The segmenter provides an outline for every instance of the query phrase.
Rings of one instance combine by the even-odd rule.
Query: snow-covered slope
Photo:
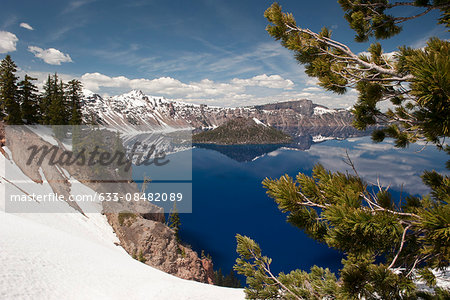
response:
[[[243,289],[224,288],[181,279],[165,273],[139,262],[128,255],[123,248],[115,244],[118,240],[104,215],[97,213],[83,215],[74,210],[70,213],[31,213],[13,214],[5,212],[5,200],[2,196],[0,203],[0,299],[244,299]],[[9,184],[5,179],[5,167],[9,168],[7,174],[22,184],[16,188],[18,193],[48,193],[51,189],[46,185],[33,182],[11,161],[0,154],[0,193],[5,196],[5,185]],[[87,194],[95,192],[87,187],[82,192]]]

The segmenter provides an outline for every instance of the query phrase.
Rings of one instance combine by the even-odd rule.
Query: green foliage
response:
[[[0,116],[9,124],[22,124],[25,120],[25,124],[63,125],[78,125],[82,123],[81,102],[83,96],[81,82],[77,80],[71,80],[66,86],[59,78],[56,72],[53,76],[49,75],[44,87],[44,91],[40,96],[36,86],[32,83],[35,79],[26,74],[23,80],[18,83],[16,75],[17,67],[9,54],[0,63]],[[60,128],[56,128],[55,131],[59,138],[63,137],[66,132],[59,132]]]
[[[206,143],[226,145],[233,144],[280,144],[292,142],[292,137],[272,127],[261,125],[263,124],[256,124],[254,120],[250,118],[245,118],[239,117],[229,121],[213,130],[201,132],[193,135],[192,140],[195,143]]]
[[[174,204],[172,209],[168,217],[168,226],[172,229],[174,230],[175,236],[178,242],[180,241],[179,235],[179,231],[181,223],[178,211],[176,205],[176,201],[174,201]]]
[[[421,0],[400,2],[396,2],[384,0],[369,0],[365,1],[357,0],[337,0],[345,12],[345,18],[351,27],[356,33],[355,41],[360,42],[365,42],[372,36],[378,39],[387,39],[401,32],[402,28],[399,24],[408,20],[420,17],[422,13],[427,13],[433,9],[437,9],[441,11],[441,17],[438,22],[449,27],[449,18],[450,6],[447,1],[437,1]],[[421,8],[420,13],[406,17],[397,17],[389,13],[389,10],[397,6],[409,6]]]
[[[301,229],[313,238],[341,251],[346,254],[340,274],[340,280],[332,279],[331,275],[315,276],[312,272],[294,271],[287,275],[270,276],[270,267],[271,259],[262,256],[259,246],[247,237],[237,236],[238,244],[237,251],[240,256],[234,268],[237,272],[246,276],[248,287],[246,293],[249,298],[272,298],[279,297],[281,293],[288,298],[294,295],[310,299],[317,297],[302,290],[305,280],[309,282],[317,280],[312,291],[323,297],[347,299],[363,297],[367,299],[395,299],[414,298],[417,291],[411,274],[419,260],[422,266],[441,269],[448,267],[450,256],[450,207],[448,203],[449,178],[430,171],[424,174],[424,181],[433,191],[432,197],[411,197],[397,206],[388,190],[383,189],[374,194],[360,176],[327,171],[320,165],[315,165],[311,177],[301,173],[294,179],[286,175],[278,179],[265,179],[263,183],[268,195],[273,198],[282,212],[287,213],[287,221]],[[422,271],[419,275],[431,284],[429,273]],[[404,269],[402,273],[393,273],[393,267]],[[326,287],[330,289],[328,294],[323,291]]]
[[[124,226],[129,226],[136,220],[137,216],[136,214],[129,212],[119,212],[118,217],[118,221],[121,226],[126,225]]]
[[[429,268],[424,268],[419,270],[418,269],[418,274],[421,279],[426,282],[427,285],[433,287],[436,285],[436,278],[435,276]]]
[[[18,84],[19,90],[18,92],[21,106],[22,119],[26,121],[27,124],[35,124],[40,120],[39,105],[38,107],[39,100],[38,89],[32,82],[38,79],[25,75],[24,79]]]
[[[64,96],[64,87],[63,82],[59,79],[57,74],[55,73],[50,81],[45,85],[49,87],[49,91],[46,90],[44,96],[49,106],[47,111],[48,115],[46,116],[48,121],[48,125],[68,125],[68,114],[65,97]]]
[[[288,274],[281,273],[276,277],[270,270],[271,259],[262,255],[259,245],[250,238],[237,234],[237,251],[239,256],[233,269],[238,273],[246,276],[246,282],[248,286],[245,289],[246,297],[252,299],[273,299],[277,298],[290,299],[321,299],[328,298],[332,299],[336,298],[337,284],[337,277],[327,269],[316,267],[312,267],[310,273],[298,270],[293,271]]]
[[[143,254],[143,252],[141,249],[138,256],[137,255],[137,260],[143,263],[146,263],[147,260],[145,258]]]
[[[355,298],[376,299],[403,299],[414,298],[415,292],[415,285],[410,278],[396,274],[384,264],[375,264],[373,258],[369,255],[357,256],[353,255],[349,255],[347,259],[342,261],[344,266],[341,271],[341,276],[342,284],[339,288],[340,295],[345,299]]]
[[[220,267],[218,271],[214,271],[214,284],[220,286],[235,288],[242,288],[241,284],[239,280],[236,276],[234,271],[232,270],[231,269],[228,275],[223,275],[221,270]]]
[[[69,125],[78,125],[82,124],[81,102],[83,97],[82,89],[82,85],[80,81],[73,79],[67,83],[66,87],[65,96],[67,100],[69,108]]]
[[[6,55],[6,57],[1,61],[0,66],[0,102],[1,108],[4,112],[2,115],[6,114],[5,119],[6,123],[15,125],[23,123],[21,118],[21,114],[19,100],[18,88],[16,83],[18,78],[14,75],[18,68],[12,60],[10,55]]]

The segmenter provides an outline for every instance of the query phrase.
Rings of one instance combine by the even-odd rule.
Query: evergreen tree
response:
[[[39,97],[37,93],[38,91],[36,86],[31,82],[38,79],[25,75],[25,78],[19,84],[19,92],[21,107],[22,117],[26,122],[28,124],[36,124],[40,120],[38,102],[39,104]]]
[[[51,102],[52,102],[53,88],[54,82],[53,84],[53,79],[49,73],[47,80],[44,85],[44,89],[43,93],[40,98],[39,106],[41,114],[41,123],[45,125],[51,124],[50,123],[50,114],[49,110]]]
[[[359,176],[350,158],[348,163],[354,171],[354,175],[327,171],[320,165],[316,165],[311,176],[300,173],[294,179],[286,175],[278,179],[264,179],[263,184],[282,212],[287,213],[287,221],[305,232],[311,237],[343,252],[346,256],[338,278],[328,270],[314,266],[309,272],[295,270],[287,274],[273,274],[270,269],[271,259],[263,255],[259,245],[248,237],[237,235],[239,257],[234,269],[247,277],[246,295],[250,298],[324,299],[385,299],[450,298],[450,290],[436,289],[434,295],[418,291],[414,281],[419,278],[432,287],[436,282],[431,269],[446,269],[450,265],[450,178],[431,171],[424,172],[422,178],[432,194],[420,197],[409,197],[397,204],[388,190],[380,186],[376,193]],[[280,6],[275,2],[264,14],[270,23],[266,30],[285,47],[294,52],[297,60],[304,65],[307,75],[318,78],[320,86],[337,93],[345,93],[348,88],[356,88],[360,96],[353,110],[356,127],[362,129],[374,124],[385,125],[383,129],[374,132],[373,139],[376,143],[387,137],[394,138],[399,148],[420,140],[431,142],[442,148],[442,140],[449,136],[450,112],[450,42],[432,38],[424,49],[401,48],[393,58],[385,56],[379,43],[372,44],[368,49],[369,55],[355,55],[346,44],[331,39],[331,32],[326,27],[319,33],[298,26],[292,14],[282,13]],[[400,32],[399,23],[419,16],[405,18],[388,15],[386,10],[398,6],[416,6],[424,8],[424,14],[436,8],[442,12],[439,22],[449,26],[449,1],[411,1],[392,3],[376,0],[339,0],[356,35],[356,41],[365,41],[368,37],[387,38]],[[395,108],[384,112],[376,105],[389,100]],[[445,149],[450,153],[450,146]]]
[[[83,97],[82,88],[82,83],[78,80],[73,79],[67,83],[66,88],[66,100],[68,104],[69,112],[69,125],[78,125],[82,124],[81,102]]]
[[[4,119],[8,124],[22,124],[21,113],[20,109],[18,88],[16,83],[18,78],[15,74],[17,70],[17,66],[15,64],[12,60],[10,55],[6,55],[6,57],[1,61],[0,66],[0,103],[6,115]]]
[[[42,98],[41,107],[45,112],[44,117],[44,124],[53,125],[68,125],[69,116],[68,115],[68,109],[64,92],[64,85],[62,81],[58,76],[56,72],[51,78],[50,74],[44,88],[44,94]]]
[[[224,277],[222,284],[222,286],[227,287],[237,288],[241,287],[239,280],[236,276],[234,271],[233,270],[229,270],[231,271]]]
[[[168,220],[168,226],[172,229],[174,230],[176,238],[178,241],[180,240],[179,235],[179,230],[181,223],[178,211],[176,205],[176,201],[174,201],[174,204],[172,209],[169,215]]]
[[[224,276],[222,273],[221,268],[218,269],[220,270],[214,271],[214,284],[219,286],[223,286]]]

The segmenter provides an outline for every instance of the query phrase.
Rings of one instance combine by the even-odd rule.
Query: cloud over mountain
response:
[[[135,79],[130,79],[124,76],[111,77],[97,72],[95,73],[86,73],[81,76],[81,80],[86,88],[95,91],[99,91],[102,87],[113,88],[117,88],[140,89],[148,93],[162,95],[171,97],[196,98],[207,98],[211,97],[224,96],[233,98],[246,92],[246,87],[257,86],[272,89],[277,89],[288,90],[295,84],[290,80],[286,80],[279,75],[273,75],[269,76],[264,74],[245,79],[234,78],[228,82],[218,82],[208,79],[204,79],[199,81],[186,83],[171,77],[161,77],[153,79],[147,79],[143,78]]]

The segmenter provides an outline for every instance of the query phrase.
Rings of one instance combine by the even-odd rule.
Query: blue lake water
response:
[[[192,213],[180,214],[181,220],[180,236],[183,241],[189,244],[200,253],[202,249],[212,256],[215,269],[221,268],[223,273],[228,273],[237,259],[235,234],[251,236],[261,246],[263,254],[273,259],[272,269],[275,273],[288,272],[297,268],[308,270],[311,266],[316,265],[329,268],[335,272],[340,268],[341,253],[311,239],[302,232],[285,221],[285,216],[278,210],[274,201],[266,195],[261,183],[265,177],[277,178],[284,174],[294,176],[300,172],[310,174],[315,163],[321,163],[326,168],[333,171],[351,171],[349,166],[343,162],[346,149],[360,174],[368,183],[376,183],[378,179],[383,186],[389,186],[398,198],[401,194],[423,194],[429,192],[421,182],[420,176],[424,170],[434,169],[445,174],[446,154],[431,146],[412,145],[407,149],[396,149],[390,141],[374,145],[368,137],[343,140],[334,140],[312,145],[310,149],[304,151],[272,147],[262,150],[260,146],[255,146],[255,156],[251,156],[252,146],[230,146],[214,149],[195,148],[192,152]],[[142,179],[143,169],[139,168],[134,173],[135,179]],[[186,153],[176,153],[171,155],[172,159],[186,158]]]

